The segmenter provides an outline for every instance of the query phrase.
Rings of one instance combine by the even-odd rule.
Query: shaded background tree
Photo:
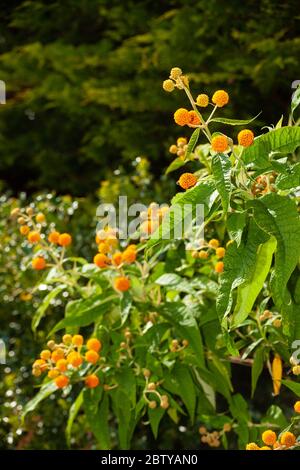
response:
[[[191,76],[193,88],[210,94],[217,88],[226,88],[231,96],[230,114],[242,118],[253,116],[263,109],[257,127],[272,122],[286,112],[290,101],[292,81],[299,78],[298,60],[300,51],[299,25],[295,16],[298,4],[295,0],[284,2],[269,0],[253,0],[248,2],[212,0],[173,0],[161,2],[124,0],[98,0],[30,1],[10,2],[1,6],[0,77],[7,84],[7,104],[0,107],[0,175],[5,187],[17,192],[23,189],[30,192],[47,189],[78,195],[93,194],[101,179],[121,164],[130,173],[130,163],[138,154],[146,155],[151,159],[153,173],[159,175],[168,161],[167,148],[182,129],[170,126],[174,109],[174,98],[163,92],[161,84],[172,66],[180,66]],[[178,106],[183,105],[182,96],[176,92]]]

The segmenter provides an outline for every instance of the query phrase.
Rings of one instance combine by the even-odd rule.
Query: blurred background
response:
[[[248,118],[262,111],[257,126],[274,124],[286,113],[290,102],[292,81],[299,78],[300,40],[297,36],[299,31],[299,4],[297,0],[252,0],[245,2],[237,0],[167,0],[163,1],[143,0],[113,0],[15,1],[1,2],[0,63],[0,79],[5,81],[7,88],[7,105],[0,105],[0,178],[3,188],[17,193],[22,190],[30,193],[45,189],[80,196],[93,194],[99,186],[99,181],[110,177],[112,172],[122,167],[127,175],[135,171],[131,164],[137,156],[146,156],[151,162],[150,170],[158,179],[170,159],[167,149],[182,130],[173,125],[173,113],[176,107],[188,105],[181,92],[169,94],[162,91],[161,82],[168,77],[171,66],[179,66],[190,76],[192,91],[211,94],[215,89],[224,88],[230,93],[231,104],[223,113],[236,118]]]
[[[0,79],[6,83],[6,105],[0,105],[0,335],[7,346],[7,364],[0,367],[0,448],[51,449],[65,448],[64,427],[72,397],[53,396],[39,407],[40,415],[33,415],[25,431],[20,424],[20,414],[24,405],[35,392],[31,371],[32,358],[41,350],[51,326],[63,312],[63,305],[52,305],[36,338],[31,333],[31,317],[45,293],[39,290],[32,293],[31,287],[39,277],[22,267],[21,259],[27,254],[9,214],[12,207],[31,205],[47,214],[47,221],[56,223],[58,230],[64,231],[67,226],[74,239],[73,252],[90,259],[94,250],[95,208],[99,199],[114,203],[119,194],[127,194],[130,200],[168,202],[175,191],[176,175],[161,176],[173,157],[167,150],[179,135],[189,136],[189,131],[175,126],[172,115],[177,108],[189,105],[180,91],[169,94],[162,90],[162,81],[168,77],[171,67],[179,66],[190,76],[192,92],[210,94],[221,87],[230,93],[230,105],[222,110],[223,116],[244,119],[262,112],[252,128],[275,124],[283,114],[287,123],[293,81],[300,78],[299,1],[251,0],[244,2],[237,0],[156,0],[108,0],[18,1],[0,2]],[[171,424],[162,429],[160,442],[156,443],[143,427],[134,438],[133,448],[199,448],[199,440],[195,438],[195,430],[186,428],[184,424],[179,428]],[[91,448],[96,444],[85,423],[81,418],[74,424],[73,448]],[[252,405],[257,409],[264,409],[265,386],[270,386],[268,379],[256,395]],[[239,384],[249,383],[249,370],[238,373]]]

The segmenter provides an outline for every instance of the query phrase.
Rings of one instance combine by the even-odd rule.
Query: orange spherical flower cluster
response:
[[[178,181],[179,186],[182,188],[187,190],[188,189],[196,185],[198,179],[194,174],[190,173],[185,173],[181,175]]]
[[[289,448],[295,445],[296,441],[296,436],[292,433],[288,431],[285,432],[280,435],[280,444],[284,446],[286,447],[284,448]]]
[[[67,334],[62,337],[62,342],[57,344],[51,339],[47,345],[49,349],[42,350],[40,354],[40,358],[33,363],[32,371],[34,376],[39,377],[42,373],[46,372],[49,379],[54,380],[58,388],[63,388],[69,385],[72,373],[84,364],[86,368],[87,365],[94,366],[99,363],[100,356],[99,354],[102,347],[101,341],[96,338],[89,338],[85,345],[83,335],[78,334],[74,335]],[[86,386],[93,388],[99,384],[94,380],[88,377],[94,377],[94,374],[90,374],[89,368],[89,374],[86,378]],[[91,381],[92,387],[88,382]]]
[[[100,268],[104,268],[108,266],[110,264],[110,260],[105,254],[99,253],[95,255],[93,259],[94,264]]]
[[[46,266],[46,260],[42,257],[41,256],[33,258],[32,263],[32,268],[35,270],[43,270]]]
[[[127,277],[123,276],[120,276],[116,278],[114,282],[114,286],[116,290],[123,292],[127,291],[130,287],[130,281]]]
[[[160,207],[156,202],[152,202],[149,206],[147,210],[140,213],[140,217],[142,221],[139,228],[141,235],[141,240],[143,240],[146,236],[151,234],[157,230],[163,219],[169,210],[169,206],[164,206]]]
[[[49,233],[48,237],[48,241],[53,244],[58,244],[60,235],[61,234],[57,231],[53,231]]]
[[[30,231],[30,230],[29,226],[25,225],[22,225],[19,230],[20,230],[21,235],[22,235],[26,236]]]
[[[221,247],[220,247],[216,249],[216,254],[217,258],[221,259],[224,258],[226,252],[225,248]]]
[[[72,238],[70,234],[68,233],[63,233],[59,235],[58,240],[58,244],[61,246],[65,247],[69,246],[72,242]]]
[[[37,214],[35,218],[37,223],[41,223],[45,222],[46,218],[44,214],[40,212],[40,213]]]
[[[196,104],[200,107],[207,107],[209,103],[209,99],[208,95],[204,94],[199,94],[196,99]]]
[[[189,111],[189,120],[188,125],[191,126],[197,126],[201,124],[201,122],[200,118],[197,113],[193,110],[190,110],[192,111]]]
[[[274,444],[277,440],[277,436],[275,432],[271,430],[265,430],[262,435],[262,439],[263,443],[269,446],[273,446]]]
[[[222,107],[229,103],[229,96],[227,92],[223,90],[218,90],[213,94],[212,98],[212,102],[218,107]]]
[[[260,447],[255,443],[251,442],[246,445],[246,450],[273,450],[284,450],[293,447],[296,443],[296,436],[291,432],[287,431],[282,433],[278,442],[276,433],[272,430],[268,429],[263,432],[261,438],[264,446]]]
[[[218,273],[223,273],[224,269],[224,263],[221,261],[220,261],[216,263],[215,268],[215,272]]]
[[[137,254],[136,250],[131,248],[126,248],[122,254],[122,261],[129,264],[134,263],[132,262],[136,261]]]
[[[300,401],[298,401],[294,404],[294,408],[295,412],[300,413]]]
[[[188,110],[184,108],[180,108],[174,113],[174,117],[175,123],[181,126],[183,126],[189,124],[190,120],[190,115]]]
[[[30,231],[28,234],[27,238],[30,243],[36,243],[40,241],[41,237],[39,232],[37,231]]]
[[[212,150],[219,153],[225,152],[228,148],[229,147],[228,138],[224,135],[218,135],[213,137],[211,142]]]
[[[99,378],[94,374],[90,374],[92,375],[88,375],[85,380],[85,384],[87,388],[96,388],[100,383]]]
[[[246,446],[246,450],[250,451],[255,450],[260,450],[259,446],[256,443],[252,442],[250,444],[249,442]]]
[[[188,125],[193,126],[197,126],[201,124],[200,116],[199,116],[195,110],[192,110],[188,111],[187,109],[183,108],[179,108],[174,114],[174,119],[176,123],[177,124],[181,126]],[[174,154],[175,152],[175,147],[174,149]]]
[[[219,240],[215,239],[211,239],[208,243],[209,247],[216,249],[218,248],[220,244]]]
[[[241,131],[240,131],[238,135],[238,143],[244,147],[248,147],[253,144],[254,138],[254,134],[251,130],[245,129]]]
[[[130,264],[136,261],[137,255],[137,249],[136,245],[132,244],[127,247],[122,253],[118,247],[119,242],[115,232],[111,230],[103,230],[98,232],[96,236],[96,241],[98,245],[98,250],[100,252],[96,254],[93,259],[94,264],[100,268],[106,268],[111,265],[115,267],[119,267],[125,263]]]

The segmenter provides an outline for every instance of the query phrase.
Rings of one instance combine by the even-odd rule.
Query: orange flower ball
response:
[[[184,189],[188,189],[196,185],[196,184],[198,180],[196,176],[194,174],[190,173],[185,173],[181,175],[178,181],[179,186]]]
[[[122,262],[122,253],[118,251],[119,252],[115,252],[112,256],[112,262],[115,266],[119,266]]]
[[[222,273],[224,270],[224,263],[221,261],[220,261],[216,263],[215,267],[215,271],[218,273]]]
[[[87,342],[87,348],[88,350],[92,350],[98,352],[101,350],[102,346],[101,342],[96,338],[90,338]]]
[[[44,214],[40,212],[40,214],[39,212],[36,216],[36,221],[37,223],[41,223],[45,222],[46,219]]]
[[[218,107],[222,107],[229,103],[229,96],[227,92],[223,90],[218,90],[213,94],[212,98],[212,102]]]
[[[40,233],[37,231],[30,231],[28,234],[27,238],[30,243],[35,243],[39,242],[41,237],[40,238]]]
[[[78,352],[72,351],[74,352],[69,353],[67,357],[67,359],[68,363],[72,365],[75,368],[79,367],[82,364],[83,360],[81,356]]]
[[[62,388],[66,387],[69,383],[69,378],[67,376],[63,375],[59,375],[55,380],[55,383],[58,388]]]
[[[72,344],[78,347],[82,346],[84,340],[82,335],[77,334],[72,337]]]
[[[19,230],[20,230],[21,235],[25,235],[24,236],[28,234],[30,230],[30,228],[26,225],[22,225]]]
[[[43,270],[46,266],[46,262],[44,258],[42,257],[37,257],[32,260],[32,268],[36,270]]]
[[[119,276],[121,277],[117,277],[114,282],[114,286],[116,290],[123,292],[127,291],[130,287],[130,281],[127,277],[123,276]]]
[[[57,348],[59,349],[54,350],[51,355],[51,357],[52,361],[56,363],[59,360],[64,358],[64,352],[61,348]]]
[[[220,247],[216,249],[216,254],[219,259],[223,258],[225,255],[225,248],[221,247]]]
[[[132,263],[136,260],[136,251],[132,249],[127,248],[123,253],[122,256],[122,260],[123,262]]]
[[[300,401],[298,401],[294,404],[294,408],[295,412],[300,413]]]
[[[99,253],[96,255],[95,255],[93,260],[94,264],[100,268],[106,268],[110,261],[108,257],[105,254]]]
[[[90,363],[95,365],[99,358],[99,354],[95,351],[94,350],[90,350],[86,352],[85,356],[85,360]]]
[[[254,138],[254,134],[251,130],[245,129],[241,131],[240,131],[238,135],[238,143],[244,147],[248,147],[253,144]]]
[[[56,231],[52,231],[48,236],[48,240],[49,242],[54,244],[58,244],[60,233]]]
[[[190,115],[188,110],[184,108],[180,108],[174,113],[174,117],[175,123],[181,126],[183,126],[189,124],[190,120]]]
[[[63,359],[59,359],[56,364],[57,369],[61,372],[65,372],[67,369],[68,364],[67,360]]]
[[[94,374],[87,376],[85,380],[85,385],[89,388],[94,388],[98,386],[100,382],[99,381],[98,377]]]
[[[271,446],[276,442],[277,438],[276,434],[274,431],[270,430],[267,430],[263,432],[262,436],[262,440],[266,445]]]
[[[193,110],[189,111],[189,125],[200,125],[201,123],[200,119],[197,113]]]
[[[60,234],[58,240],[58,244],[64,247],[68,246],[72,243],[72,239],[71,235],[67,233],[62,233],[64,234]]]
[[[281,445],[283,445],[287,447],[290,447],[294,446],[295,442],[296,442],[296,438],[294,434],[290,432],[286,431],[288,432],[284,432],[280,437],[280,441]]]
[[[226,136],[222,135],[218,135],[214,137],[213,137],[211,142],[212,150],[219,153],[225,152],[228,148],[228,140]]]

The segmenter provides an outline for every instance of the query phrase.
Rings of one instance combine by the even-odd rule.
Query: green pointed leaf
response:
[[[153,409],[148,408],[148,416],[151,428],[155,439],[157,439],[159,425],[165,413],[164,409],[158,406],[157,408]]]
[[[195,385],[188,368],[186,365],[177,364],[172,371],[175,379],[178,384],[178,389],[183,402],[190,416],[192,424],[193,424],[196,405],[196,396]]]
[[[294,152],[296,148],[300,145],[300,128],[287,126],[279,129],[273,130],[256,138],[255,139],[253,144],[243,150],[241,159],[247,164],[251,164],[256,167],[261,168],[268,168],[270,165],[270,157],[272,153],[288,154]]]
[[[180,168],[186,164],[187,160],[184,159],[180,157],[179,157],[175,159],[174,159],[167,168],[166,172],[164,173],[168,174],[174,171],[175,171]]]
[[[216,195],[214,182],[210,181],[205,183],[199,184],[185,192],[179,193],[172,199],[172,205],[168,214],[164,218],[162,223],[158,229],[154,232],[148,241],[146,247],[147,250],[152,247],[163,241],[167,242],[175,238],[182,238],[185,222],[195,215],[195,209],[197,204],[204,204],[204,216],[208,213],[215,199]]]
[[[285,332],[290,335],[295,334],[295,329],[297,322],[295,310],[291,304],[291,296],[287,288],[287,283],[299,260],[300,254],[300,220],[295,202],[287,197],[272,193],[255,200],[251,204],[254,210],[254,217],[257,224],[267,233],[277,239],[277,247],[275,255],[275,267],[274,274],[271,281],[272,295],[275,301],[276,305],[283,317]]]
[[[224,260],[224,271],[220,278],[220,282],[219,291],[217,299],[217,311],[220,321],[230,313],[232,305],[232,296],[233,290],[250,279],[255,267],[257,253],[259,246],[267,241],[269,237],[264,231],[260,229],[254,221],[250,219],[246,240],[239,247],[234,243],[228,246]]]
[[[43,385],[33,399],[30,400],[25,406],[23,410],[22,417],[22,421],[24,424],[24,420],[26,416],[29,412],[34,411],[41,401],[42,401],[56,391],[57,389],[56,383],[52,381]]]
[[[274,252],[277,244],[275,237],[271,237],[268,241],[258,247],[254,267],[251,274],[245,282],[238,287],[236,304],[232,318],[232,327],[235,328],[239,326],[248,316],[250,314],[256,299],[262,289],[270,269]]]
[[[54,327],[49,334],[49,336],[53,335],[57,331],[64,328],[75,327],[80,327],[88,325],[94,322],[99,319],[102,315],[110,310],[115,300],[119,299],[119,297],[113,294],[112,296],[104,298],[102,296],[98,296],[92,297],[88,299],[82,299],[75,301],[70,302],[67,306],[66,313],[66,317],[57,324]]]
[[[300,186],[300,163],[298,163],[288,168],[286,164],[285,167],[285,173],[282,173],[277,177],[276,182],[276,187],[279,189],[284,190],[292,188],[296,188]]]
[[[300,397],[300,383],[295,382],[290,380],[286,380],[282,379],[281,383],[292,391],[299,397]]]
[[[250,119],[242,120],[233,119],[223,118],[213,118],[209,121],[211,122],[215,122],[220,123],[227,125],[237,126],[240,125],[246,125],[254,121],[261,113],[258,113],[256,116]]]
[[[76,417],[83,403],[83,392],[82,393],[81,391],[75,400],[70,407],[68,419],[65,432],[66,432],[66,438],[68,446],[70,446],[71,434],[73,424]]]
[[[251,371],[251,397],[253,397],[256,387],[259,376],[260,376],[263,369],[264,363],[264,349],[261,347],[256,350],[254,357],[254,359]]]
[[[242,211],[244,212],[234,212],[228,215],[227,224],[227,229],[231,239],[235,241],[236,241],[238,247],[240,245],[242,238],[243,231],[246,224],[246,211]]]
[[[185,158],[186,160],[190,159],[191,154],[193,151],[198,141],[200,133],[200,128],[196,128],[190,138],[187,148]]]
[[[200,366],[204,366],[204,354],[202,340],[200,332],[195,318],[193,314],[193,310],[180,302],[169,302],[157,309],[160,314],[169,320],[171,324],[173,324],[178,331],[181,336],[189,341],[190,346],[193,350],[196,356],[196,360]]]
[[[293,116],[294,112],[299,105],[300,103],[300,87],[299,84],[296,90],[293,94],[292,100],[291,103],[291,110]]]
[[[129,448],[132,435],[135,425],[134,412],[134,408],[132,408],[131,402],[128,397],[127,392],[118,388],[111,394],[113,410],[118,422],[118,426],[119,444],[120,449],[125,450]]]
[[[102,387],[98,387],[94,389],[88,389],[84,390],[83,395],[83,405],[87,420],[92,431],[97,441],[98,447],[101,450],[106,450],[110,449],[110,441],[109,422],[108,424],[109,416],[109,401],[108,394],[104,392]]]
[[[116,380],[119,385],[121,390],[126,390],[127,396],[131,402],[132,407],[135,407],[136,403],[136,380],[135,375],[132,369],[127,368],[122,370],[121,370],[116,373]]]
[[[231,164],[230,160],[225,154],[220,153],[212,156],[212,172],[216,186],[218,192],[221,198],[224,213],[227,212],[229,205],[232,185],[231,184]]]
[[[35,313],[32,319],[32,328],[33,332],[36,332],[36,330],[47,309],[52,301],[59,293],[63,291],[66,287],[65,285],[60,285],[55,288],[48,293],[42,301],[41,305],[39,307]]]

